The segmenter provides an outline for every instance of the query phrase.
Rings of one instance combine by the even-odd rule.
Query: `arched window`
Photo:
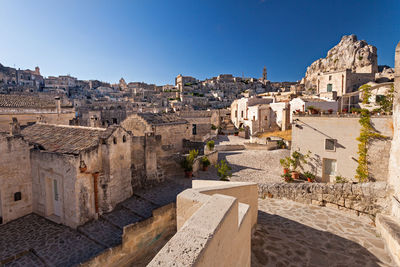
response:
[[[117,144],[117,138],[115,136],[113,139],[113,143],[116,144]]]
[[[122,139],[125,144],[126,141],[126,136],[124,134]]]

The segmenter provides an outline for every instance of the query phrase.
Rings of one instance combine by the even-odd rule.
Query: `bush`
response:
[[[348,181],[347,179],[340,175],[339,175],[335,177],[335,183],[347,183]]]
[[[203,156],[201,160],[203,167],[207,167],[211,164],[207,156]]]
[[[215,146],[215,144],[214,140],[209,140],[211,141],[208,141],[206,145],[208,146],[206,147],[210,150],[213,150]]]
[[[231,167],[227,164],[225,160],[221,160],[220,162],[215,165],[215,168],[217,168],[217,174],[220,178],[221,181],[229,181],[228,177],[231,177],[232,175],[231,171]]]
[[[278,140],[277,143],[278,148],[286,148],[286,145],[284,141],[282,140]]]
[[[212,130],[216,130],[218,128],[213,124],[212,123],[211,128]]]
[[[280,176],[284,179],[285,182],[289,183],[293,181],[293,177],[292,179],[291,174],[287,173]]]
[[[198,155],[199,151],[194,149],[190,151],[188,156],[181,162],[181,167],[187,172],[191,172],[193,169],[193,164],[195,159]]]

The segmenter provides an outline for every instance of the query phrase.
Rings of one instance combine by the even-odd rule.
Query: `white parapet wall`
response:
[[[257,223],[258,204],[257,199],[257,184],[252,183],[211,181],[193,180],[192,189],[185,190],[177,196],[177,232],[155,257],[148,266],[251,266],[251,239],[252,231]]]

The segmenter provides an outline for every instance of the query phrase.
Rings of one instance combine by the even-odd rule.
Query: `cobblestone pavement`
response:
[[[252,239],[252,266],[395,266],[385,247],[383,240],[379,237],[371,220],[367,217],[359,217],[324,207],[302,204],[286,200],[270,199],[259,199],[258,225]]]
[[[271,151],[263,150],[252,150],[230,151],[221,151],[218,156],[220,160],[225,159],[231,167],[233,176],[229,179],[232,181],[237,181],[261,183],[270,183],[282,182],[282,168],[279,162],[280,159],[289,155],[289,150],[282,149],[280,150],[275,150]],[[210,166],[210,170],[207,172],[200,171],[193,179],[218,179],[217,173],[214,167]]]
[[[0,261],[5,261],[5,266],[71,266],[83,262],[100,253],[107,248],[115,246],[121,243],[122,233],[123,227],[129,224],[144,220],[152,216],[152,211],[157,208],[175,201],[176,195],[191,185],[191,180],[186,179],[181,181],[167,181],[151,188],[136,191],[132,197],[119,204],[112,212],[103,215],[97,220],[90,221],[74,230],[68,227],[54,223],[42,217],[35,214],[30,214],[8,223],[0,226]],[[146,259],[141,260],[145,263],[151,255],[145,255]]]

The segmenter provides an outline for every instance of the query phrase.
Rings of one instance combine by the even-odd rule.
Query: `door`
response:
[[[322,182],[331,182],[335,181],[337,167],[337,163],[335,159],[330,159],[324,158],[323,161],[323,173]]]
[[[53,185],[52,189],[53,193],[53,209],[54,215],[59,216],[61,216],[61,205],[60,196],[59,191],[60,193],[59,183],[57,179],[53,179]]]
[[[332,84],[327,84],[327,92],[332,92]]]

